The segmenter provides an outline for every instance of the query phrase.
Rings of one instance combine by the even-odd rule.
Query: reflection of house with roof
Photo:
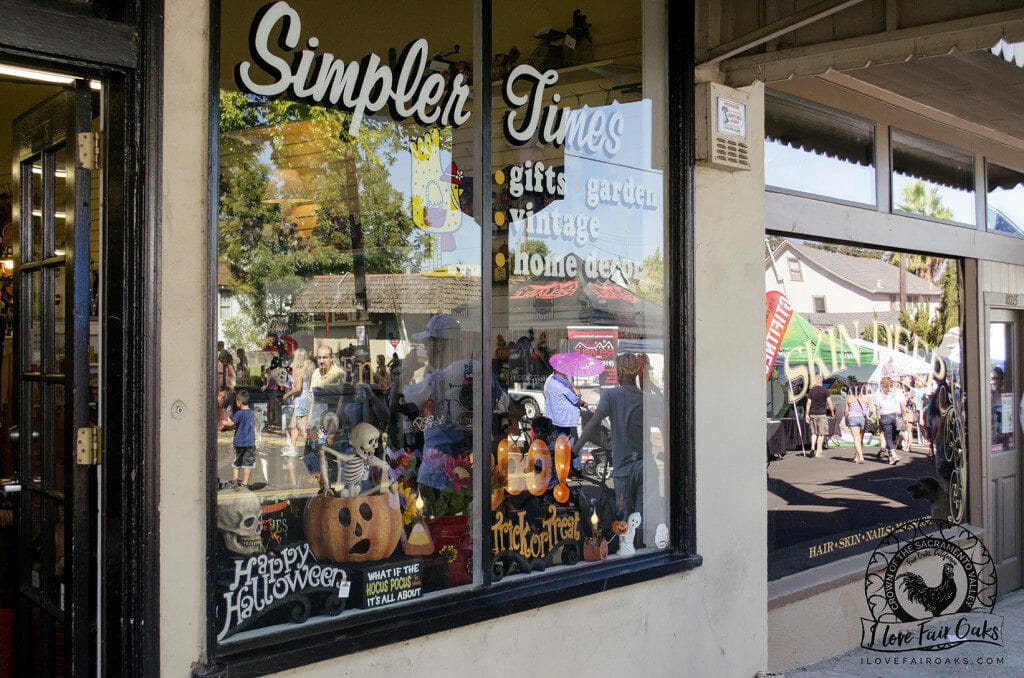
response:
[[[354,337],[351,327],[366,325],[369,339],[384,339],[390,336],[401,337],[401,320],[417,331],[425,325],[430,315],[438,313],[451,314],[462,322],[463,326],[474,316],[479,319],[478,307],[481,291],[481,277],[410,273],[365,275],[357,293],[357,279],[355,274],[325,275],[309,278],[296,295],[290,307],[290,313],[310,314],[315,337]]]
[[[868,326],[876,319],[885,323],[897,323],[900,298],[900,268],[877,258],[858,257],[814,248],[786,240],[765,260],[765,283],[767,291],[776,290],[785,293],[795,311],[806,317],[814,326],[824,329],[838,324]],[[941,296],[940,287],[908,271],[905,278],[908,309],[912,311],[921,303],[928,307],[930,317],[936,312]]]

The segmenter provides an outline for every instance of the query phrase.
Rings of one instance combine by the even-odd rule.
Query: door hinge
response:
[[[102,168],[102,133],[98,132],[84,132],[78,134],[78,166],[84,169],[93,170],[97,170]]]
[[[102,432],[99,427],[85,427],[77,429],[76,435],[76,460],[78,465],[96,465],[101,463]]]

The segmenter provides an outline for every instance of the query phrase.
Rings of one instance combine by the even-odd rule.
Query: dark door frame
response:
[[[159,551],[158,340],[157,249],[161,215],[159,199],[161,161],[163,0],[97,1],[84,10],[53,9],[11,0],[0,0],[0,61],[101,79],[106,89],[104,170],[107,176],[102,324],[105,397],[108,405],[100,423],[104,430],[103,491],[104,538],[102,573],[106,586],[101,604],[104,627],[101,649],[106,674],[143,676],[159,674],[159,586]],[[103,19],[108,12],[128,16],[127,24]]]

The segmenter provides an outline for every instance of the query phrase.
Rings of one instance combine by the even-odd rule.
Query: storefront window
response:
[[[766,344],[769,578],[775,579],[869,550],[877,539],[902,522],[929,515],[959,521],[965,520],[965,490],[960,480],[966,465],[962,414],[961,289],[957,261],[925,255],[770,236],[771,252],[766,261]],[[779,284],[776,269],[787,256],[800,259],[806,273],[803,284]],[[900,259],[906,257],[906,305],[890,310],[890,296],[901,289]],[[815,307],[823,295],[829,299],[828,314]]]
[[[1015,235],[1024,235],[1024,173],[990,162],[986,162],[986,177],[987,195],[986,210],[988,230]]]
[[[765,128],[765,184],[770,187],[868,205],[875,204],[874,123],[843,112],[793,98],[768,93],[766,97]]]
[[[892,211],[971,225],[976,225],[974,157],[969,153],[944,144],[893,128],[891,132],[892,175]]]
[[[667,493],[665,239],[666,101],[663,3],[602,2],[585,14],[571,5],[494,6],[490,84],[473,77],[473,3],[418,4],[398,10],[295,1],[263,4],[224,0],[221,12],[218,232],[217,467],[215,586],[218,642],[225,646],[306,624],[358,618],[366,610],[428,604],[453,589],[511,584],[541,572],[670,547]],[[481,97],[492,100],[493,135],[478,130]],[[488,458],[492,473],[481,487],[477,465]],[[535,36],[537,24],[560,27]]]

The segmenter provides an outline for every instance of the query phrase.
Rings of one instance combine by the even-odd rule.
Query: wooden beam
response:
[[[133,26],[84,15],[75,15],[73,21],[69,21],[69,14],[37,6],[29,6],[0,0],[0,44],[12,51],[52,56],[54,44],[60,45],[61,57],[88,63],[124,68],[135,68],[138,63],[139,44],[138,35]]]
[[[737,55],[805,26],[861,3],[864,0],[824,0],[735,39],[711,49],[698,59],[698,66],[713,64]]]
[[[1024,8],[984,15],[798,47],[770,53],[733,58],[722,62],[721,68],[726,77],[726,83],[735,87],[744,86],[758,80],[768,83],[795,77],[821,74],[831,70],[843,70],[949,53],[956,50],[964,52],[990,48],[1002,37],[1012,42],[1024,37]]]

